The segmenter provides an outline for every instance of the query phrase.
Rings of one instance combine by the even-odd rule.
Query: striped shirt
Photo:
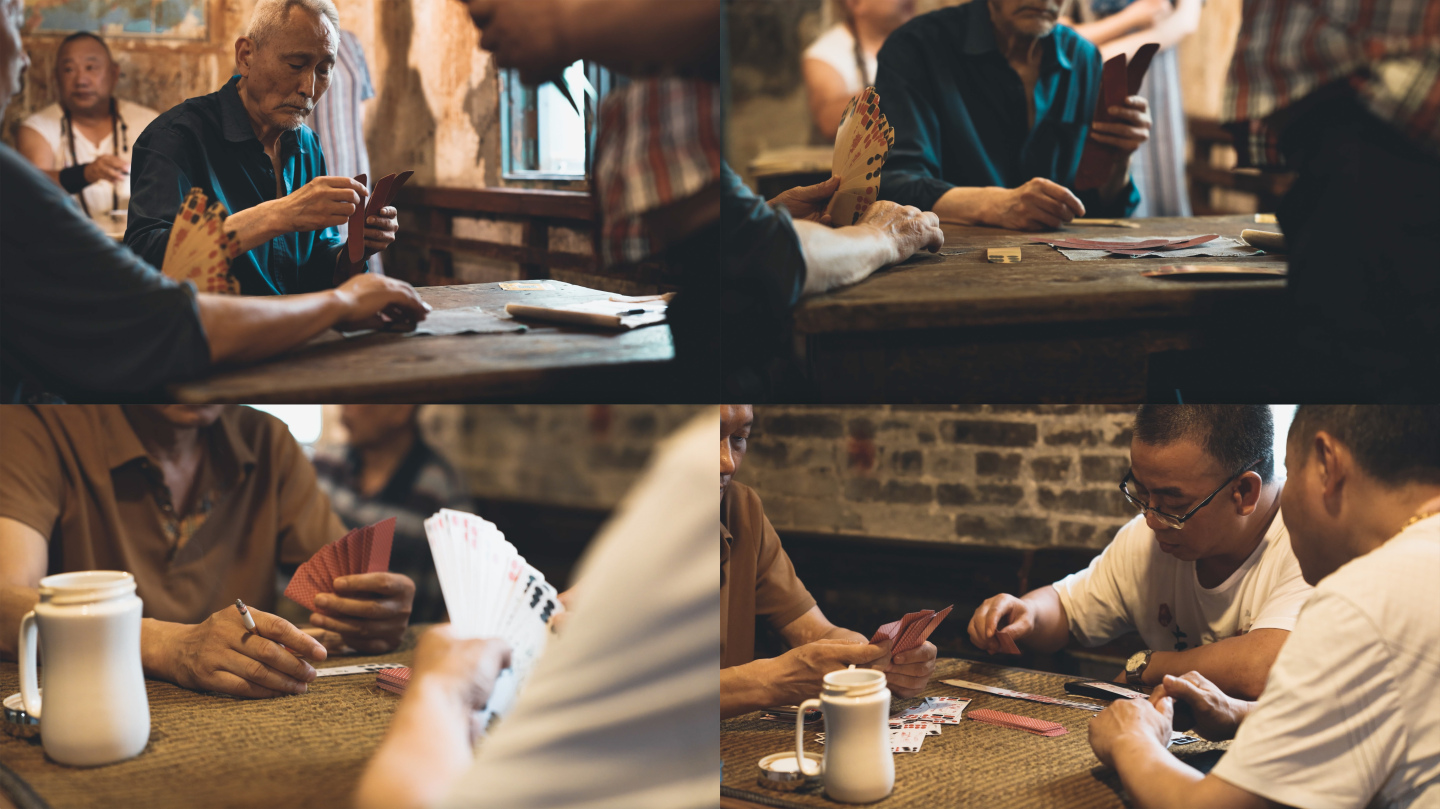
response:
[[[1399,129],[1405,136],[1431,153],[1440,154],[1440,0],[1244,0],[1241,27],[1227,85],[1224,110],[1235,137],[1241,166],[1281,166],[1284,162],[1278,150],[1278,127],[1273,116],[1328,85],[1347,86],[1370,112]]]
[[[316,102],[309,124],[320,140],[329,175],[351,177],[370,172],[368,153],[364,138],[363,102],[375,96],[362,46],[354,33],[341,31],[336,63],[332,69],[329,88]],[[374,254],[367,261],[372,272],[380,269],[380,254]],[[349,228],[347,223],[336,226],[343,241]],[[376,177],[368,177],[368,184],[373,188]]]
[[[651,232],[644,224],[643,215],[694,195],[720,178],[719,88],[715,83],[685,78],[661,77],[638,79],[610,94],[601,106],[594,172],[594,194],[600,206],[601,223],[600,242],[601,261],[606,265],[643,260],[668,248],[664,234]]]

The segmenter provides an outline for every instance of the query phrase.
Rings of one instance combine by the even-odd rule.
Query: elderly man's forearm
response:
[[[877,228],[866,225],[832,228],[809,221],[794,221],[794,225],[805,261],[807,271],[802,297],[818,294],[860,281],[882,266],[902,260],[893,240]]]
[[[996,187],[964,187],[956,186],[944,193],[934,204],[932,209],[942,222],[946,222],[969,225],[986,225],[994,223],[991,211],[996,192],[1006,190]]]
[[[13,661],[17,659],[19,626],[24,615],[34,608],[39,599],[38,590],[31,587],[9,586],[0,586],[0,660]]]
[[[1290,632],[1279,629],[1257,629],[1246,634],[1180,651],[1156,651],[1142,676],[1144,684],[1153,686],[1162,683],[1164,675],[1180,676],[1190,671],[1197,671],[1232,697],[1248,700],[1256,700],[1263,690],[1271,667]]]
[[[338,290],[282,296],[252,297],[203,294],[197,295],[201,322],[209,342],[212,363],[257,361],[266,358],[305,342],[340,322],[349,307]]]
[[[449,689],[429,681],[424,675],[411,685],[397,710],[384,740],[366,768],[356,793],[358,809],[420,809],[438,804],[473,761],[469,733],[471,710]]]
[[[725,719],[782,703],[785,699],[777,691],[773,660],[756,660],[747,664],[721,669],[721,718]]]
[[[241,252],[246,252],[284,233],[277,216],[276,205],[278,201],[267,201],[253,207],[232,213],[225,221],[225,228],[235,231],[241,246]]]

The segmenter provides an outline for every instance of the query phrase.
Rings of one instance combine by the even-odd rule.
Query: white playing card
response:
[[[512,650],[512,662],[497,681],[494,692],[480,717],[484,720],[507,713],[527,675],[546,646],[549,616],[563,610],[556,590],[537,569],[528,564],[494,524],[467,513],[443,509],[424,523],[450,619],[457,633],[463,637],[504,639]]]

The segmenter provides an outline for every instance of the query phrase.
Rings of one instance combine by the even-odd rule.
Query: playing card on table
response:
[[[917,729],[925,731],[925,735],[932,736],[941,734],[941,728],[940,723],[917,720],[912,721],[901,718],[892,718],[888,721],[888,725],[891,730],[906,729]]]
[[[1043,736],[1052,737],[1067,734],[1067,729],[1061,724],[994,710],[978,709],[971,712],[969,716],[972,720],[1023,731]]]
[[[924,728],[909,728],[889,729],[889,742],[892,753],[913,753],[919,751],[927,734]],[[826,733],[816,733],[816,741],[823,746],[826,742]]]
[[[966,707],[970,704],[970,700],[941,697],[929,697],[920,704],[903,712],[900,717],[904,721],[919,721],[943,725],[948,724],[959,724]]]

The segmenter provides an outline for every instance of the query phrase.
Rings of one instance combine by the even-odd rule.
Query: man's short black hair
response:
[[[1146,444],[1164,445],[1183,439],[1194,440],[1231,475],[1253,467],[1265,483],[1272,480],[1274,469],[1274,424],[1273,415],[1268,405],[1144,405],[1137,411],[1134,426],[1134,439]]]
[[[1411,483],[1440,484],[1440,405],[1303,405],[1298,407],[1290,431],[1290,437],[1303,441],[1301,460],[1309,456],[1311,438],[1318,432],[1324,430],[1349,449],[1362,470],[1386,486],[1396,487]]]
[[[65,46],[74,41],[83,38],[89,38],[94,40],[99,43],[106,52],[108,57],[113,61],[113,56],[107,43],[99,34],[89,31],[77,31],[65,37],[59,44],[56,50],[57,58],[59,54]]]

